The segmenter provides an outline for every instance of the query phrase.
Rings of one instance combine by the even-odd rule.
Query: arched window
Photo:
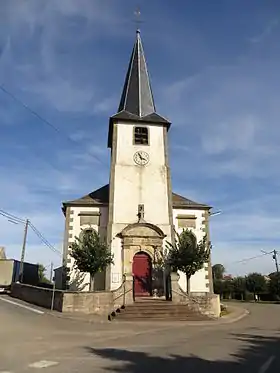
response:
[[[138,126],[134,127],[134,144],[137,145],[149,145],[149,132],[147,127],[142,126],[136,127]]]
[[[87,228],[82,230],[81,230],[79,238],[82,239],[86,234],[91,233],[95,231],[96,232],[93,228]]]

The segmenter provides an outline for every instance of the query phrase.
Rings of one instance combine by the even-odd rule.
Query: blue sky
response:
[[[222,210],[222,214],[212,218],[211,231],[213,246],[213,262],[224,262],[228,273],[241,274],[254,270],[268,273],[274,270],[273,260],[269,256],[239,264],[237,261],[259,255],[261,250],[279,249],[280,221],[278,212],[280,201],[279,151],[280,81],[280,1],[250,0],[216,0],[214,5],[208,0],[177,0],[176,5],[166,0],[141,1],[127,0],[17,0],[2,0],[0,4],[0,84],[57,128],[58,132],[37,118],[7,95],[0,91],[0,126],[1,130],[0,163],[1,176],[0,189],[0,208],[23,218],[28,217],[52,244],[60,249],[63,241],[64,218],[60,210],[62,201],[77,198],[108,182],[109,168],[109,153],[107,146],[108,117],[116,112],[135,35],[133,12],[140,3],[143,22],[140,27],[158,113],[173,121],[169,135],[173,190],[189,198],[212,205],[215,210]],[[19,258],[24,228],[1,218],[0,244],[5,246],[9,257]],[[58,265],[61,259],[41,243],[31,231],[28,236],[27,259]]]

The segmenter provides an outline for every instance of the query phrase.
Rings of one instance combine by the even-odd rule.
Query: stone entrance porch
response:
[[[146,254],[151,260],[152,265],[151,278],[147,278],[147,282],[151,281],[151,288],[150,295],[152,295],[155,290],[162,295],[164,286],[163,283],[163,276],[160,276],[160,271],[155,267],[162,254],[163,240],[166,236],[160,228],[152,224],[142,222],[129,225],[118,235],[122,240],[122,272],[125,274],[127,281],[135,281],[133,270],[133,266],[137,257],[142,254]],[[144,295],[148,295],[149,291]]]

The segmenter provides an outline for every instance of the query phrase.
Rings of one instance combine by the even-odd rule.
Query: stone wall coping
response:
[[[23,287],[32,288],[36,289],[41,290],[52,292],[53,292],[53,288],[46,288],[44,287],[31,285],[17,282],[13,283],[13,286]],[[55,291],[57,292],[64,293],[65,291],[60,289],[56,289],[55,287]]]
[[[107,290],[90,291],[81,291],[61,290],[57,290],[60,291],[65,294],[82,294],[80,295],[87,294],[102,294],[107,293],[105,294],[109,293],[108,294],[112,292],[113,291]]]

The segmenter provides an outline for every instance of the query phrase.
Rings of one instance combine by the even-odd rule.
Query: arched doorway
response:
[[[147,253],[143,252],[139,252],[134,255],[133,260],[132,272],[134,277],[134,297],[148,296],[152,295],[152,262],[150,257]]]

